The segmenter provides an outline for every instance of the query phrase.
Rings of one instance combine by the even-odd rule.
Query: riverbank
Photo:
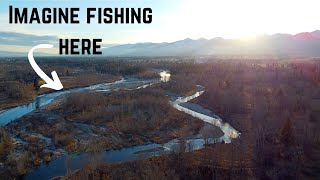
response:
[[[194,137],[201,132],[203,125],[200,120],[191,117],[175,110],[170,110],[169,101],[160,91],[153,88],[142,89],[148,87],[149,81],[140,81],[147,84],[132,83],[128,84],[124,81],[115,86],[111,86],[112,83],[104,85],[98,85],[93,88],[85,88],[90,91],[97,90],[101,92],[89,97],[84,102],[90,106],[95,108],[95,113],[91,115],[97,115],[97,110],[101,107],[101,102],[105,101],[110,109],[110,115],[104,114],[103,117],[111,117],[115,114],[116,106],[111,106],[120,102],[129,102],[128,107],[132,106],[131,102],[135,102],[134,107],[139,107],[137,101],[143,102],[148,99],[153,101],[145,101],[152,104],[146,104],[141,108],[151,107],[155,110],[161,107],[171,112],[149,112],[154,117],[161,117],[162,114],[168,114],[165,120],[166,123],[153,130],[149,127],[145,127],[148,131],[138,128],[140,125],[132,126],[132,130],[137,130],[141,129],[141,133],[137,132],[130,132],[129,126],[122,126],[119,120],[102,123],[98,118],[96,122],[93,118],[84,114],[78,117],[74,116],[76,113],[70,112],[65,104],[68,100],[67,96],[62,96],[48,106],[39,109],[23,117],[16,121],[9,123],[6,127],[7,130],[14,139],[14,152],[17,153],[16,157],[25,152],[31,154],[32,163],[35,167],[43,162],[51,161],[69,152],[85,152],[90,150],[88,145],[92,143],[94,138],[99,136],[99,142],[94,141],[94,144],[99,144],[99,148],[106,150],[115,149],[119,149],[136,145],[159,143],[167,142],[172,139],[186,137],[190,138]],[[117,93],[107,94],[101,93],[104,88],[112,88],[113,90],[122,89],[118,87],[125,87],[126,89],[139,88],[139,90],[131,91],[121,91]],[[78,118],[83,116],[87,119],[92,119],[90,123]],[[90,104],[90,100],[100,104],[100,105]],[[127,101],[122,101],[121,99],[128,99],[129,97],[134,99]],[[104,97],[108,97],[110,99],[101,101]],[[150,125],[156,125],[159,123],[151,122]],[[119,108],[119,112],[123,113],[123,108]],[[162,102],[161,106],[155,102]],[[93,100],[92,97],[97,97],[97,100]],[[83,95],[88,95],[91,93],[83,93]],[[219,129],[213,129],[213,131],[219,131]],[[78,100],[85,98],[74,98]],[[104,112],[105,114],[106,110],[100,109]],[[138,113],[136,110],[132,112]],[[143,95],[145,92],[147,96]]]
[[[184,145],[188,150],[186,151],[192,151],[203,148],[208,143],[214,143],[221,142],[220,138],[217,138],[223,135],[214,134],[214,138],[210,133],[214,132],[214,129],[209,129],[215,127],[210,124],[206,123],[205,122],[205,126],[198,132],[202,136],[198,139],[190,139],[179,141],[175,140],[175,139],[164,144],[155,144],[155,143],[144,146],[144,145],[135,146],[128,149],[122,149],[116,153],[121,153],[117,156],[113,155],[114,151],[109,151],[102,153],[100,159],[103,159],[103,162],[121,162],[136,159],[140,157],[149,157],[164,154],[170,153],[174,151],[179,151]],[[66,169],[75,170],[84,168],[84,164],[80,168],[77,162],[77,159],[84,159],[76,156],[75,160],[71,160],[70,166],[63,169],[57,170],[57,171],[61,172],[54,175],[58,176],[62,176],[66,173]],[[48,171],[52,172],[53,168],[62,167],[57,165],[52,165],[48,167],[42,167],[42,169],[37,171],[33,172],[27,176],[27,179],[32,179],[32,177],[40,177],[44,175],[42,172],[48,172]],[[186,101],[196,97],[199,95],[199,91],[193,95],[189,97],[183,98],[172,98],[180,101]],[[115,157],[111,160],[110,157]],[[83,157],[83,154],[79,155]]]
[[[214,177],[217,179],[225,179],[228,177],[233,175],[235,179],[240,179],[253,178],[254,167],[247,166],[246,162],[241,162],[236,156],[232,161],[230,149],[234,146],[231,144],[218,144],[191,152],[179,151],[148,158],[149,159],[141,158],[134,160],[117,163],[106,163],[104,162],[98,165],[92,163],[81,169],[75,170],[64,176],[54,178],[58,180],[65,179],[69,180],[76,179],[83,177],[90,177],[94,179],[148,179],[146,178],[155,179],[155,177],[161,179],[210,179]],[[238,176],[239,172],[241,172],[241,176]],[[230,156],[223,156],[227,154]],[[221,157],[218,155],[224,155]]]
[[[85,76],[71,77],[60,77],[60,79],[64,87],[62,91],[65,91],[77,88],[88,87],[86,86],[91,86],[103,83],[108,83],[117,81],[121,79],[121,76],[115,76],[96,74],[97,75],[91,74],[92,75],[89,74]],[[16,100],[12,100],[11,98],[4,99],[0,101],[2,102],[0,105],[0,111],[2,110],[3,111],[23,105],[28,104],[33,101],[34,101],[37,96],[51,93],[56,92],[50,89],[42,88],[38,91],[34,90],[33,84],[28,84],[27,86],[26,84],[28,91],[28,97],[23,99]]]

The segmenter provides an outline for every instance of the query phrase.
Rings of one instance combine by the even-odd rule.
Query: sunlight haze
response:
[[[293,34],[301,32],[310,32],[320,28],[319,22],[320,16],[319,5],[319,1],[315,0],[302,1],[302,0],[229,0],[202,0],[198,1],[194,0],[160,1],[141,0],[134,3],[129,1],[97,1],[96,7],[124,7],[124,3],[128,7],[151,7],[153,11],[153,22],[149,24],[119,25],[113,24],[91,24],[81,23],[77,25],[64,24],[60,25],[54,24],[39,25],[35,24],[30,25],[22,24],[9,24],[8,19],[8,5],[10,4],[16,7],[37,7],[42,8],[52,4],[48,1],[44,1],[35,5],[34,0],[26,1],[11,1],[5,0],[0,8],[1,12],[0,20],[1,22],[0,31],[39,35],[50,35],[65,38],[75,38],[79,37],[96,38],[102,38],[105,44],[116,44],[146,42],[171,42],[187,38],[195,39],[202,38],[210,39],[215,37],[232,38],[240,38],[266,34],[285,33]],[[86,8],[90,6],[90,1],[81,1],[75,6],[73,1],[60,1],[58,7],[80,7],[80,21],[85,19],[84,13]]]

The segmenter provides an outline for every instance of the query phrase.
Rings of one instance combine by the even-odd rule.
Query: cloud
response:
[[[7,45],[26,46],[34,46],[40,44],[56,44],[59,42],[57,36],[48,36],[50,35],[40,36],[28,34],[19,33],[11,32],[6,32],[0,31],[0,45]]]

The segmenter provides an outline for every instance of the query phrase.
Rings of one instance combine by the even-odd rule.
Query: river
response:
[[[116,91],[120,89],[129,89],[127,90],[135,89],[144,88],[155,83],[155,80],[143,80],[132,78],[125,78],[127,79],[122,78],[121,80],[110,83],[103,83],[86,87],[75,88],[73,89],[61,91],[40,95],[35,98],[32,102],[2,111],[0,113],[0,125],[5,125],[35,110],[47,105],[51,103],[57,98],[63,95],[73,93],[92,91],[103,92],[109,92]]]
[[[116,91],[120,89],[134,90],[135,89],[145,88],[156,83],[160,82],[153,80],[148,81],[136,79],[122,79],[112,83],[104,83],[91,86],[56,92],[37,96],[33,102],[6,110],[0,112],[0,124],[4,125],[21,117],[41,107],[48,105],[62,95],[73,93],[90,91],[103,92],[103,93],[108,92]],[[219,138],[209,138],[207,142],[212,143],[223,142],[230,143],[233,138],[239,137],[240,133],[233,128],[227,123],[225,123],[217,116],[210,111],[205,109],[198,105],[194,104],[186,104],[191,100],[201,95],[204,91],[204,87],[198,85],[198,89],[196,93],[190,96],[184,97],[171,97],[170,105],[180,111],[182,111],[206,122],[219,127],[225,134]],[[155,143],[144,145],[140,145],[127,148],[123,148],[119,150],[112,150],[104,151],[101,155],[102,160],[106,162],[120,162],[137,159],[143,154],[143,157],[149,157],[162,154],[166,154],[179,149],[180,143],[176,138],[166,143],[162,144]],[[74,170],[83,168],[89,155],[87,152],[74,155],[65,155],[46,164],[43,164],[39,167],[33,169],[23,178],[28,180],[39,179],[48,179],[59,176],[63,176],[67,173],[66,160],[68,161],[68,167]],[[200,138],[192,139],[185,140],[189,147],[187,151],[197,150],[203,148],[205,144],[205,140]],[[167,82],[170,78],[170,76],[166,75],[168,78],[164,80],[161,78],[161,82]]]

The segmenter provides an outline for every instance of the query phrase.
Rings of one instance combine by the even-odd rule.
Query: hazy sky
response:
[[[219,37],[230,38],[236,38],[263,34],[286,33],[292,34],[307,31],[313,31],[320,28],[320,0],[104,0],[13,0],[1,0],[0,11],[0,32],[12,32],[49,37],[51,41],[53,36],[68,38],[102,38],[104,44],[134,43],[137,42],[170,42],[187,38],[197,39],[202,37],[207,38]],[[123,25],[95,24],[88,25],[85,23],[74,25],[10,25],[8,19],[8,14],[9,4],[18,7],[26,7],[30,8],[35,7],[41,8],[46,7],[79,7],[83,13],[87,7],[151,7],[153,10],[153,20],[152,24]],[[1,49],[4,49],[5,41],[3,41],[6,37],[2,35],[0,45]],[[28,41],[18,45],[24,46]],[[15,43],[10,43],[12,47]]]

